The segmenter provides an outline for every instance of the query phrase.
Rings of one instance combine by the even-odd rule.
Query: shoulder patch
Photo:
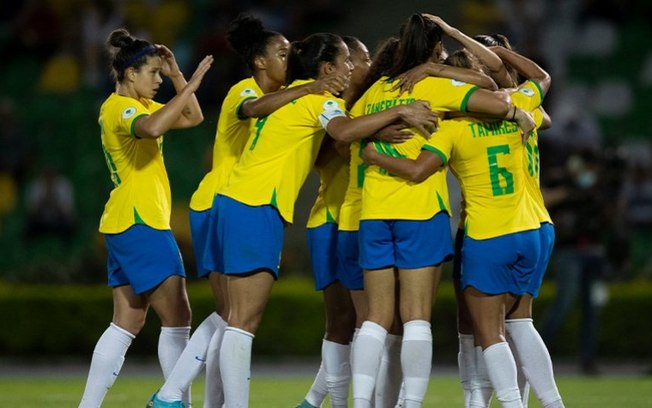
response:
[[[257,94],[255,90],[251,88],[246,88],[241,91],[240,96],[247,97],[257,97]]]
[[[122,113],[122,118],[124,119],[128,119],[133,116],[137,111],[138,110],[134,107],[127,107]]]
[[[461,81],[454,79],[452,79],[451,82],[453,86],[458,87],[465,85],[466,85],[466,82]]]
[[[324,110],[333,110],[340,109],[339,103],[335,100],[329,100],[331,99],[327,100],[326,100],[323,105]]]
[[[531,97],[535,95],[535,92],[531,89],[526,87],[519,89],[519,92],[529,97]]]

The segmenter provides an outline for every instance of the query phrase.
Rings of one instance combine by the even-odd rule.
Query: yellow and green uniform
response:
[[[339,230],[346,231],[358,231],[359,227],[360,214],[362,205],[362,188],[366,166],[361,157],[361,151],[362,141],[356,141],[350,144],[350,159],[348,169],[348,181],[343,202],[340,209],[339,226]],[[366,93],[354,104],[349,115],[354,118],[364,115],[365,102],[367,93]]]
[[[315,166],[320,178],[320,188],[315,203],[312,208],[307,223],[307,228],[314,228],[327,223],[338,224],[340,212],[347,186],[348,178],[348,164],[340,155],[336,153],[329,155],[329,159],[325,164]],[[329,148],[335,149],[331,145]]]
[[[446,171],[439,171],[421,183],[414,183],[392,174],[377,166],[370,166],[366,169],[362,195],[362,203],[361,220],[377,219],[386,220],[398,219],[405,220],[424,220],[432,218],[437,212],[444,211],[450,214],[450,208],[446,178]],[[364,113],[368,114],[388,109],[399,104],[405,104],[420,100],[428,101],[434,111],[465,111],[468,100],[478,87],[455,80],[433,77],[429,77],[416,84],[412,93],[400,95],[398,91],[389,91],[394,84],[383,78],[375,83],[365,94],[365,102]],[[374,142],[377,152],[390,156],[417,159],[422,147],[427,142],[425,138],[412,129],[415,136],[409,140],[398,144],[393,144],[382,142]]]
[[[345,116],[344,101],[328,93],[303,96],[280,108],[268,116],[257,120],[252,130],[240,160],[234,167],[228,184],[217,192],[249,206],[271,205],[277,209],[284,220],[289,223],[293,221],[294,206],[298,193],[314,163],[323,139],[328,122],[334,117]],[[289,87],[293,87],[310,82],[313,80],[296,80]]]
[[[102,147],[114,186],[100,220],[99,231],[106,234],[115,234],[123,232],[135,224],[142,224],[158,230],[170,230],[171,194],[163,157],[163,136],[156,138],[138,138],[135,134],[135,126],[137,121],[144,116],[150,115],[160,109],[163,105],[152,100],[142,98],[138,100],[112,93],[102,105],[98,122],[101,128],[101,137]]]
[[[537,130],[535,129],[530,136],[525,147],[527,160],[523,161],[527,171],[526,186],[527,191],[534,201],[534,208],[541,223],[552,223],[551,218],[546,208],[540,188],[540,165]],[[513,103],[525,110],[532,111],[537,128],[541,126],[543,115],[539,107],[543,101],[543,95],[542,91],[537,83],[533,81],[528,81],[517,89],[511,96]]]
[[[422,147],[439,155],[445,164],[449,166],[459,181],[464,199],[465,234],[473,239],[481,240],[538,228],[540,224],[534,208],[534,202],[526,190],[527,176],[525,166],[526,154],[518,126],[515,122],[501,121],[490,122],[468,117],[442,121],[435,137]],[[519,106],[517,97],[514,101]]]
[[[233,85],[227,94],[221,107],[212,155],[212,170],[205,175],[191,199],[190,208],[195,211],[203,211],[208,209],[212,206],[214,197],[217,191],[227,183],[233,168],[238,161],[247,142],[251,129],[256,121],[241,115],[240,110],[244,102],[262,96],[263,92],[252,76]]]

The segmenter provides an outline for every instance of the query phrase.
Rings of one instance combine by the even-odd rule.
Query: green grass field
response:
[[[592,378],[571,376],[560,376],[557,381],[567,408],[611,408],[618,407],[635,408],[652,407],[652,377],[596,377]],[[77,406],[84,384],[84,378],[75,376],[59,378],[48,376],[41,377],[13,379],[9,378],[0,378],[0,394],[3,406],[15,408],[73,408]],[[265,377],[252,379],[250,407],[255,408],[290,408],[295,406],[303,397],[312,380],[307,377],[290,378],[286,377],[276,378]],[[144,407],[150,393],[162,384],[154,377],[125,376],[119,378],[105,399],[103,408],[119,408]],[[435,407],[442,408],[462,407],[462,398],[459,384],[455,376],[432,376],[424,407]],[[193,386],[194,407],[200,408],[202,404],[203,380],[198,380]],[[540,407],[532,395],[530,407]],[[499,407],[495,401],[491,407]],[[327,401],[323,407],[331,407]]]

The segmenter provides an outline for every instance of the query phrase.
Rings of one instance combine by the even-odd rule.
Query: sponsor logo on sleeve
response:
[[[461,81],[454,79],[451,80],[453,86],[458,87],[465,85],[466,85],[466,82]]]
[[[134,107],[127,107],[122,113],[122,118],[125,119],[129,119],[130,117],[134,116],[137,111],[138,110]]]
[[[532,89],[528,88],[522,88],[518,91],[521,93],[529,97],[531,97],[535,95],[535,93]]]
[[[255,90],[251,88],[246,88],[241,91],[240,96],[245,97],[257,97],[257,94]]]

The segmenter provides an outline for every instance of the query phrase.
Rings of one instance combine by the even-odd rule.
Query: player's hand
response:
[[[350,82],[350,78],[344,75],[337,73],[333,73],[324,77],[313,82],[308,85],[308,92],[311,94],[319,94],[325,92],[329,92],[334,95],[339,95],[348,88]]]
[[[188,88],[194,93],[198,88],[202,81],[204,76],[211,66],[214,60],[213,55],[207,55],[199,64],[186,86]]]
[[[376,138],[383,141],[391,143],[401,143],[411,139],[414,135],[413,133],[407,130],[407,126],[402,123],[397,123],[385,127],[378,131],[375,135]]]
[[[158,53],[161,57],[162,62],[161,73],[165,76],[172,78],[183,75],[179,68],[174,55],[170,49],[164,45],[156,44],[156,46]]]
[[[518,125],[521,130],[522,139],[524,143],[526,143],[532,132],[536,127],[533,117],[530,113],[522,110],[518,108],[515,108],[514,119]]]
[[[367,143],[366,143],[362,150],[362,158],[365,163],[369,165],[374,165],[377,163],[376,158],[380,155],[377,151],[375,147],[373,142],[369,142]]]
[[[430,139],[431,135],[438,129],[438,114],[430,109],[430,104],[426,101],[419,100],[409,104],[400,106],[400,115],[402,120],[409,125],[414,128],[427,139]]]
[[[390,91],[394,91],[399,90],[399,96],[406,92],[410,93],[413,91],[415,84],[429,76],[428,69],[428,63],[424,63],[413,68],[397,76],[398,82],[392,87]]]
[[[445,34],[450,35],[455,29],[443,20],[441,17],[426,13],[422,13],[421,15],[425,18],[433,22],[439,26]]]

